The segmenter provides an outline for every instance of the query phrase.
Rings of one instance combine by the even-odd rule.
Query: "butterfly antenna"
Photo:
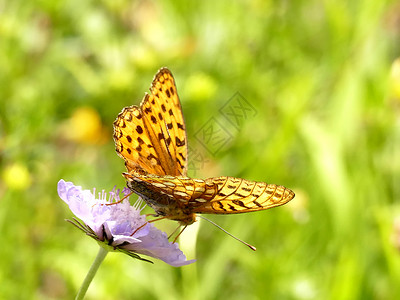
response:
[[[198,217],[199,217],[207,221],[215,226],[233,238],[247,246],[254,251],[256,251],[256,247],[251,245],[248,243],[242,240],[230,233],[220,226],[214,222],[208,219],[203,216],[198,215]]]

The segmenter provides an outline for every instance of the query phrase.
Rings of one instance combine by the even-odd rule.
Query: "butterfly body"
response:
[[[179,222],[183,225],[190,225],[196,221],[195,214],[190,210],[191,205],[186,201],[181,201],[188,197],[188,195],[177,191],[175,193],[171,187],[173,185],[173,181],[179,181],[178,177],[171,177],[175,179],[169,182],[167,181],[165,185],[159,181],[160,177],[155,175],[149,174],[145,175],[132,171],[133,172],[123,174],[127,181],[127,186],[144,200],[149,206],[153,208],[158,216],[165,216],[171,219]],[[161,186],[163,190],[160,189]]]
[[[263,210],[284,204],[291,200],[295,195],[291,190],[280,185],[270,184],[231,177],[217,177],[204,179],[187,178],[187,140],[185,126],[180,103],[177,93],[174,79],[169,69],[163,68],[156,74],[150,89],[151,94],[146,94],[140,106],[130,106],[123,109],[114,123],[114,138],[118,155],[123,158],[128,172],[123,173],[129,188],[144,199],[148,205],[152,207],[157,214],[179,222],[183,225],[189,225],[196,221],[196,213],[223,214],[235,214]]]

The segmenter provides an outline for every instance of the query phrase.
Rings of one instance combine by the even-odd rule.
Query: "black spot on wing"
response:
[[[176,158],[177,163],[179,164],[182,169],[183,167],[183,166],[180,160],[178,159],[180,158]]]
[[[262,208],[263,206],[255,200],[252,202],[258,206],[258,207]]]
[[[136,131],[140,134],[144,133],[143,132],[143,129],[139,124],[136,128]]]
[[[157,163],[159,166],[161,164],[159,160],[155,155],[151,154],[150,153],[147,157],[147,158],[150,162],[153,158]]]
[[[237,211],[237,209],[235,207],[230,204],[228,204],[230,212],[231,211]]]
[[[177,147],[181,147],[185,145],[185,140],[181,140],[177,137],[175,137],[175,142]]]
[[[244,208],[245,208],[249,209],[250,208],[246,206],[243,201],[239,200],[232,200],[232,204],[233,203]]]
[[[220,209],[226,211],[226,210],[221,202],[217,202]]]

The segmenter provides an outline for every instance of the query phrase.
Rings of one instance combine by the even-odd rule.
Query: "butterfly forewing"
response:
[[[148,134],[147,134],[142,112],[137,106],[131,106],[123,109],[114,123],[114,137],[117,154],[124,159],[128,173],[134,169],[142,169],[148,172],[159,174],[164,174],[164,170],[152,144],[152,142]]]
[[[178,170],[180,171],[178,175],[186,175],[187,171],[187,141],[185,124],[179,99],[174,79],[169,69],[163,68],[159,72],[151,87],[151,93],[155,98],[155,103],[149,101],[149,102],[143,105],[143,109],[146,115],[147,107],[153,105],[156,109],[157,117],[159,121],[158,125],[162,131],[164,137],[158,139],[162,141],[160,147],[166,150],[171,157],[171,169]],[[150,126],[154,126],[154,118],[151,118],[152,122]]]
[[[185,125],[179,100],[174,80],[172,75],[168,69],[164,68],[157,73],[150,89],[151,94],[146,94],[140,106],[132,106],[124,108],[114,123],[114,137],[117,153],[124,159],[128,172],[134,169],[141,169],[151,174],[179,176],[177,175],[186,175],[187,169],[187,143]]]

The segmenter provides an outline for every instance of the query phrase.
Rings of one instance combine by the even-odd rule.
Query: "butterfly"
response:
[[[187,226],[196,221],[196,214],[236,214],[263,210],[282,205],[293,199],[295,195],[293,191],[283,186],[231,177],[213,177],[206,180],[187,177],[188,154],[186,128],[173,74],[166,68],[161,68],[155,76],[150,89],[150,94],[146,93],[140,105],[125,107],[118,116],[114,123],[114,138],[117,154],[124,159],[127,172],[123,173],[129,188],[143,199],[159,216],[178,221],[182,225]]]

